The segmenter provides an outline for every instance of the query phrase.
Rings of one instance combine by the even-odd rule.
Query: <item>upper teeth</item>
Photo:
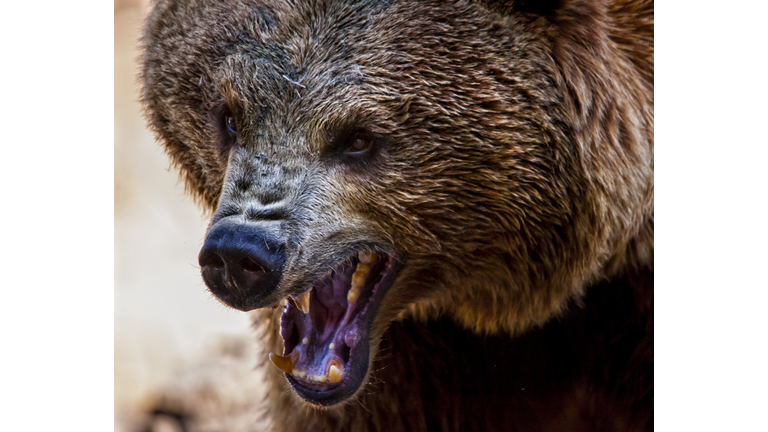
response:
[[[295,302],[297,306],[303,313],[308,314],[310,310],[310,296],[311,290],[310,290],[296,298],[294,298],[294,302]]]
[[[361,262],[357,264],[356,271],[352,274],[351,287],[349,291],[348,290],[347,298],[349,302],[355,301],[359,293],[359,288],[365,283],[365,279],[370,269],[369,263],[373,261],[372,255],[373,253],[360,252],[358,256]]]
[[[369,264],[373,262],[375,258],[375,252],[369,250],[367,251],[360,251],[358,254],[358,260],[362,263],[364,263]]]

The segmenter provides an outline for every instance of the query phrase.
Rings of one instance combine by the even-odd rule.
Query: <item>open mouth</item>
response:
[[[367,372],[369,357],[369,329],[374,315],[385,293],[394,279],[396,264],[395,258],[385,252],[362,251],[338,264],[334,270],[315,283],[310,290],[295,298],[289,297],[281,318],[281,333],[284,343],[283,355],[270,354],[270,359],[276,367],[285,373],[294,390],[307,401],[324,406],[333,405],[353,395],[363,381]]]

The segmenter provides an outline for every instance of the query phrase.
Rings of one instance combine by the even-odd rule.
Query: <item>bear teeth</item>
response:
[[[358,288],[354,287],[353,287],[348,291],[347,296],[347,300],[350,302],[354,302],[358,296],[359,292]]]
[[[329,383],[335,384],[341,381],[343,377],[343,367],[341,363],[338,359],[333,359],[328,362],[327,373]]]
[[[321,383],[329,382],[333,384],[337,384],[342,380],[344,375],[343,366],[340,360],[336,359],[331,359],[328,363],[325,374],[307,374],[306,370],[298,370],[293,367],[298,359],[298,355],[294,356],[297,352],[294,351],[290,356],[280,356],[272,353],[268,356],[275,366],[283,372],[292,374],[295,377],[309,381]],[[292,361],[295,356],[296,361]]]
[[[366,251],[360,251],[358,254],[358,259],[360,263],[369,264],[373,263],[375,259],[376,253],[372,251],[368,250]]]
[[[315,382],[324,383],[329,380],[326,374],[307,374],[305,370],[297,370],[295,369],[291,372],[293,376],[298,378],[305,379],[308,381]]]
[[[282,356],[272,353],[269,354],[269,358],[272,363],[280,370],[285,373],[290,373],[297,362],[298,362],[300,354],[298,351],[294,351],[287,356]]]
[[[281,335],[285,349],[293,350],[289,355],[281,356],[273,353],[269,354],[269,359],[277,369],[298,379],[306,384],[318,385],[322,388],[342,382],[346,376],[345,365],[336,350],[344,344],[351,349],[357,345],[364,335],[355,321],[356,315],[362,313],[367,305],[355,304],[358,299],[367,301],[372,296],[392,265],[392,257],[385,260],[375,251],[361,251],[343,262],[313,286],[309,291],[297,296],[287,296],[284,301],[285,310],[281,319]],[[313,320],[318,317],[323,318],[328,309],[335,314],[326,325],[331,327],[317,327]],[[309,316],[311,295],[314,290],[317,303],[313,308],[317,316]],[[293,333],[299,331],[298,337],[292,343],[286,343]],[[346,309],[343,303],[345,286],[347,302]],[[368,281],[370,274],[375,273],[376,278]],[[294,307],[303,313],[290,312]],[[324,352],[321,345],[327,346],[327,352]],[[317,341],[317,346],[311,345]]]
[[[353,273],[351,281],[351,287],[347,295],[347,299],[349,302],[353,302],[357,299],[359,292],[359,288],[364,285],[366,277],[370,270],[370,263],[372,263],[374,259],[374,252],[360,252],[358,256],[360,261],[357,265],[356,271]]]
[[[299,310],[301,310],[304,314],[308,314],[310,311],[310,298],[311,290],[306,292],[295,298],[291,297]]]

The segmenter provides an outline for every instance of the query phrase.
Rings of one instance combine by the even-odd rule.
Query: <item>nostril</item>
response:
[[[225,264],[221,257],[215,253],[209,253],[204,259],[200,260],[201,267],[209,267],[219,269],[225,267]]]
[[[247,257],[240,260],[239,263],[242,268],[247,271],[254,272],[262,272],[266,273],[265,269],[250,258]]]

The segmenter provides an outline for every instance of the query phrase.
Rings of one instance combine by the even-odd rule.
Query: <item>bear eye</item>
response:
[[[230,132],[234,134],[237,134],[237,130],[235,124],[235,122],[233,116],[229,115],[228,114],[225,118],[225,122]]]
[[[372,144],[372,139],[366,132],[362,131],[358,131],[351,137],[346,153],[350,155],[361,155],[371,148]]]

